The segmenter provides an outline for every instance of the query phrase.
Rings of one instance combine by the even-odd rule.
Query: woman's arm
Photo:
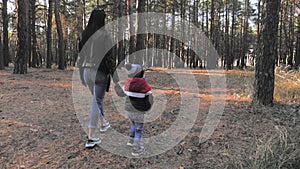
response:
[[[105,57],[106,57],[106,62],[109,74],[112,76],[114,83],[118,83],[119,82],[119,78],[118,74],[116,70],[116,48],[110,36],[108,35],[107,34],[105,42],[106,48],[106,49],[110,49],[109,50]]]

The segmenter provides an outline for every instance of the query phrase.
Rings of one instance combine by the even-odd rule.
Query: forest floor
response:
[[[172,169],[181,168],[221,169],[226,168],[238,168],[255,166],[259,168],[277,166],[281,165],[285,168],[300,168],[300,80],[299,72],[280,72],[276,74],[275,93],[275,101],[273,107],[265,107],[251,106],[253,88],[254,72],[235,70],[224,72],[227,83],[227,91],[219,91],[210,87],[210,82],[207,70],[187,70],[195,76],[199,90],[197,97],[201,99],[198,116],[192,128],[180,143],[171,149],[161,154],[147,158],[130,158],[114,154],[98,146],[92,149],[85,149],[86,134],[77,117],[72,98],[72,70],[40,69],[29,69],[28,74],[20,75],[12,74],[12,67],[0,71],[0,168],[85,168],[113,169],[126,168],[168,168]],[[145,138],[161,133],[169,127],[176,120],[177,114],[173,112],[179,109],[180,99],[186,92],[181,93],[175,80],[165,72],[165,69],[153,69],[146,72],[146,78],[153,88],[164,91],[167,99],[167,105],[160,118],[145,124]],[[220,121],[211,137],[203,143],[199,144],[199,136],[212,103],[211,94],[215,90],[220,94],[226,92],[225,108]],[[107,119],[111,122],[112,128],[127,136],[130,126],[129,120],[119,116],[117,111],[111,100],[111,93],[109,93],[105,101]],[[222,71],[216,70],[209,76],[220,76]],[[178,74],[182,70],[170,70]]]

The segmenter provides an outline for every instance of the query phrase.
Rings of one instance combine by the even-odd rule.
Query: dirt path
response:
[[[203,70],[197,70],[193,71],[200,91],[197,97],[201,99],[198,116],[195,124],[187,136],[178,145],[162,154],[150,158],[132,159],[116,155],[99,147],[92,149],[84,149],[86,135],[77,118],[72,99],[72,71],[49,70],[43,69],[29,69],[29,73],[25,75],[13,75],[11,69],[1,70],[0,72],[0,168],[98,168],[102,169],[131,168],[179,168],[182,164],[186,168],[224,168],[230,165],[230,161],[243,154],[251,156],[256,148],[256,143],[259,138],[275,132],[279,129],[286,128],[288,133],[291,137],[292,142],[298,143],[295,148],[299,150],[300,126],[300,103],[289,104],[277,103],[271,108],[256,108],[250,107],[250,97],[241,95],[244,91],[245,85],[241,82],[237,82],[227,81],[228,88],[226,98],[226,105],[219,124],[210,139],[199,145],[199,135],[202,129],[211,104],[211,94],[209,78],[207,72]],[[146,77],[154,89],[160,89],[166,94],[167,104],[165,111],[161,113],[161,117],[146,125],[145,132],[145,138],[162,132],[170,127],[176,119],[176,111],[179,107],[181,100],[179,87],[171,76],[165,73],[162,68],[147,72]],[[107,114],[107,118],[111,121],[113,129],[126,135],[128,131],[130,122],[117,115],[117,111],[111,101],[111,94],[109,94],[105,102]],[[212,76],[217,76],[221,73],[216,70]],[[231,71],[225,74],[233,74]]]

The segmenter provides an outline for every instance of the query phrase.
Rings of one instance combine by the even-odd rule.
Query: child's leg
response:
[[[133,150],[132,155],[135,156],[139,156],[144,153],[145,150],[143,146],[141,146],[141,141],[144,131],[144,114],[140,113],[133,113],[135,114],[131,114],[131,119],[133,123],[134,121],[134,126],[132,126],[131,130],[134,135],[133,143],[132,145],[134,149]],[[131,136],[133,136],[132,134]]]
[[[144,123],[135,123],[135,129],[134,142],[134,146],[139,147],[140,145],[141,140],[144,132]]]
[[[129,134],[130,138],[128,142],[127,143],[128,146],[133,146],[135,134],[135,122],[133,121],[131,121],[132,123]]]
[[[133,120],[132,123],[130,130],[130,137],[133,138],[135,137],[135,132],[136,124]]]
[[[136,116],[135,126],[135,130],[134,145],[136,145],[138,147],[140,146],[140,142],[142,138],[144,131],[144,114],[142,113],[137,113]]]
[[[141,141],[144,131],[143,132],[144,123],[136,123],[135,134],[133,147],[134,147],[132,154],[133,156],[137,157],[141,155],[145,152],[145,148],[141,145]]]

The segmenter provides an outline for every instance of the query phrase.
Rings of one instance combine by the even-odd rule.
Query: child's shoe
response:
[[[126,145],[132,147],[134,146],[134,139],[132,138],[130,138]]]
[[[110,125],[109,121],[105,121],[107,122],[102,126],[100,126],[100,132],[102,132],[102,133],[107,131],[108,129],[109,127],[110,129]]]
[[[137,157],[139,157],[145,152],[145,148],[143,146],[139,146],[134,148],[135,149],[132,153],[132,156]]]

